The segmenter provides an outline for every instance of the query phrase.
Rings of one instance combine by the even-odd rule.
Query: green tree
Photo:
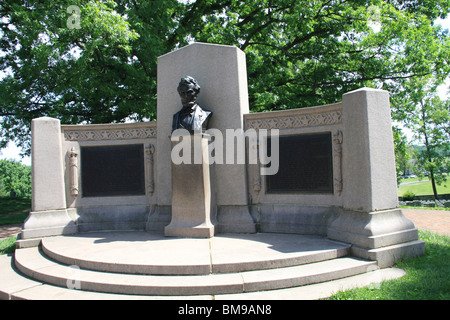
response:
[[[449,11],[449,0],[325,0],[309,1],[287,0],[256,0],[252,1],[218,0],[179,1],[175,0],[141,1],[137,0],[0,0],[0,68],[6,75],[0,82],[0,121],[1,129],[0,148],[11,140],[29,150],[29,130],[31,118],[49,116],[58,118],[64,123],[83,123],[122,122],[128,119],[142,121],[156,118],[156,57],[195,41],[234,45],[244,50],[247,56],[250,107],[252,111],[278,110],[326,104],[339,101],[344,93],[362,86],[383,88],[393,92],[401,91],[401,80],[434,74],[444,77],[448,74],[449,48],[448,33],[433,24],[434,19],[446,17]],[[70,4],[79,7],[79,16],[67,11]],[[77,18],[80,28],[75,27]]]
[[[3,55],[0,59],[1,68],[6,74],[0,85],[0,111],[2,131],[1,147],[5,147],[8,140],[12,140],[19,144],[29,146],[29,125],[33,118],[47,115],[58,118],[67,123],[94,122],[110,122],[132,116],[131,105],[142,103],[141,108],[145,109],[147,93],[143,92],[136,64],[132,59],[130,42],[138,37],[125,19],[114,10],[116,3],[110,0],[100,1],[16,1],[1,1],[1,30],[3,35],[0,45]],[[76,17],[80,24],[79,28],[73,26],[74,14],[67,10],[72,4],[80,7],[80,15]]]
[[[14,191],[17,196],[22,197],[31,197],[31,167],[22,165],[21,161],[10,160],[6,160],[2,159],[0,162],[0,171],[1,193],[4,195],[10,195],[11,191]]]
[[[409,162],[412,158],[412,154],[410,148],[409,142],[408,142],[407,138],[399,127],[393,126],[393,132],[395,151],[396,168],[397,178],[397,183],[400,184],[401,180],[405,176],[408,169],[410,169],[410,162]]]
[[[417,165],[421,171],[426,172],[431,181],[434,197],[437,201],[439,198],[435,184],[441,185],[447,178],[447,174],[450,168],[450,161],[448,155],[450,148],[450,104],[448,100],[442,101],[437,94],[437,84],[439,84],[433,76],[420,79],[410,80],[403,83],[404,90],[393,99],[394,104],[397,109],[397,117],[402,117],[403,121],[415,134],[416,141],[424,146],[423,148],[418,148],[416,152]]]

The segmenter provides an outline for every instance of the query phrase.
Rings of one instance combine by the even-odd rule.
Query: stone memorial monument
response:
[[[41,118],[33,120],[33,209],[24,225],[20,246],[39,237],[97,230],[130,230],[165,231],[166,235],[177,236],[207,237],[226,232],[243,233],[270,232],[318,235],[353,244],[352,251],[356,256],[376,260],[382,266],[390,265],[401,256],[417,255],[423,252],[423,242],[418,241],[417,230],[398,208],[394,153],[388,91],[364,88],[345,94],[341,103],[300,109],[249,114],[245,54],[236,47],[201,43],[195,43],[158,58],[157,109],[158,123],[73,126],[60,124],[57,119]],[[256,131],[277,129],[279,133],[279,171],[272,175],[261,175],[262,163],[210,163],[208,126],[224,134],[226,130]],[[172,153],[185,140],[192,148],[188,157],[202,161],[189,164],[173,162]],[[256,149],[270,148],[270,143],[257,140]]]
[[[70,264],[82,264],[82,290],[127,294],[160,295],[220,294],[277,289],[336,279],[391,266],[398,260],[423,254],[426,244],[418,239],[418,231],[398,206],[398,201],[389,93],[383,90],[363,88],[344,94],[340,103],[306,108],[257,113],[249,112],[246,62],[244,52],[234,46],[194,43],[157,58],[157,121],[116,124],[63,125],[56,119],[45,117],[32,120],[32,211],[23,226],[14,259],[15,267],[33,279],[60,286],[70,280]],[[244,150],[243,160],[235,161],[235,146]],[[226,162],[218,161],[218,152]],[[27,291],[21,288],[19,296]]]

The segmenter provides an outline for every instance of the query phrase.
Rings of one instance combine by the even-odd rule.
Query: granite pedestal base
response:
[[[214,226],[212,222],[215,218],[216,212],[216,207],[214,191],[213,174],[209,160],[208,145],[208,136],[203,134],[193,134],[195,135],[172,136],[172,151],[178,145],[179,152],[187,152],[190,157],[182,156],[187,161],[179,163],[173,159],[172,162],[172,214],[171,223],[165,227],[165,235],[179,237],[208,238],[213,237],[215,232]],[[181,155],[173,151],[173,157]],[[179,143],[184,148],[179,148]]]

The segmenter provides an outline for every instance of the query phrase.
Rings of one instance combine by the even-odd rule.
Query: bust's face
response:
[[[195,89],[195,85],[191,84],[183,84],[179,89],[179,93],[183,107],[190,107],[192,108],[196,103],[197,96],[198,94]]]

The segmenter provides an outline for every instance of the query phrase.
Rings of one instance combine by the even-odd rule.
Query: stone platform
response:
[[[90,233],[74,236],[65,236],[42,239],[41,250],[44,255],[56,261],[69,265],[76,265],[81,268],[105,272],[153,275],[206,275],[281,268],[300,265],[343,257],[348,254],[349,245],[316,236],[307,236],[288,234],[222,234],[210,239],[178,238],[170,238],[158,233],[136,232],[113,232],[109,233]]]
[[[374,274],[379,271],[376,262],[350,257],[350,245],[317,236],[263,233],[259,234],[223,234],[207,239],[167,238],[163,234],[143,232],[98,232],[73,235],[44,238],[38,247],[17,249],[11,262],[16,270],[16,274],[26,276],[33,283],[28,290],[21,288],[18,298],[32,291],[36,293],[41,288],[44,292],[50,288],[66,296],[78,296],[83,292],[100,299],[107,299],[109,294],[147,298],[189,297],[202,299],[206,297],[234,297],[241,294],[259,294],[268,290],[289,289],[367,274]],[[8,294],[11,299],[15,295],[4,288],[0,288],[0,293]],[[13,287],[25,280],[22,278],[14,283]]]

